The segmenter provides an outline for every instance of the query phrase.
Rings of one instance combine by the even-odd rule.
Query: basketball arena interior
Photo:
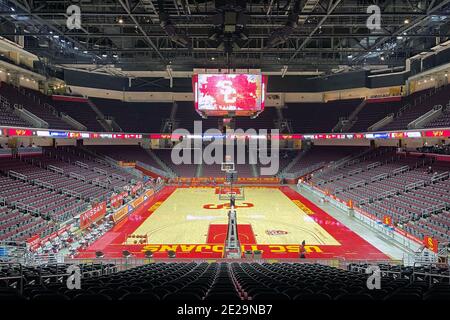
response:
[[[450,81],[450,1],[280,0],[99,0],[82,1],[0,0],[0,301],[58,302],[69,301],[137,301],[155,305],[169,301],[194,305],[231,302],[267,305],[281,301],[295,305],[297,301],[433,301],[450,299]]]

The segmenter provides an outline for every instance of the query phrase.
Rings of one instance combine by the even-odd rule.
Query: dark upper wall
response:
[[[320,92],[341,90],[364,87],[373,88],[385,87],[390,86],[403,85],[408,75],[406,74],[395,74],[378,77],[368,77],[369,73],[365,71],[359,71],[357,72],[349,72],[325,77],[287,76],[283,78],[275,75],[269,76],[268,85],[268,92]],[[128,78],[69,70],[65,70],[64,75],[67,84],[75,86],[133,92],[192,92],[192,83],[190,78],[174,78],[173,83],[173,88],[170,88],[169,79],[159,78],[152,78],[132,79],[130,87]]]
[[[404,72],[406,73],[387,74],[389,75],[377,76],[373,77],[373,76],[368,78],[367,87],[370,88],[379,88],[383,87],[396,86],[405,84],[406,81],[409,75],[409,73]]]
[[[450,62],[450,48],[448,49],[442,50],[432,55],[428,56],[422,60],[420,59],[416,59],[412,60],[411,65],[411,75],[415,75],[439,66]]]

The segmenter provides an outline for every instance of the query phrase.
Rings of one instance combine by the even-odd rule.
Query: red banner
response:
[[[30,130],[26,129],[8,129],[8,135],[11,136],[32,136],[33,134],[34,133]]]
[[[431,131],[425,131],[425,136],[428,137],[433,137],[437,138],[446,137],[450,137],[450,130],[433,130]]]
[[[432,238],[433,237],[425,236],[424,239],[424,243],[425,247],[432,251],[436,253],[438,252],[438,242],[437,240]]]
[[[39,234],[37,234],[31,237],[26,240],[27,246],[29,250],[34,251],[39,247],[41,243]]]
[[[138,182],[136,185],[131,188],[131,194],[133,194],[133,195],[137,193],[142,187],[143,186],[142,182]]]
[[[80,228],[82,229],[88,227],[88,226],[102,217],[106,214],[106,202],[104,201],[85,212],[80,215]]]
[[[392,225],[392,218],[389,216],[385,215],[383,218],[383,222],[384,224],[389,226]]]
[[[70,230],[71,225],[67,225],[62,228],[50,234],[43,238],[40,238],[39,234],[37,234],[31,237],[26,240],[28,248],[32,251],[36,251],[42,244],[44,244],[48,241],[50,241],[61,235],[65,232],[69,230]]]
[[[111,207],[116,208],[120,207],[123,203],[123,199],[129,194],[125,191],[121,193],[115,196],[114,196],[110,199],[110,203]]]

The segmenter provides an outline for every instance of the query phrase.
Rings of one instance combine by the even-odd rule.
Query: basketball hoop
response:
[[[221,165],[221,171],[229,173],[230,172],[235,172],[235,166],[234,162],[223,162]]]
[[[245,200],[245,192],[243,187],[234,187],[230,190],[230,186],[221,186],[219,189],[219,200],[225,201],[229,201],[233,196],[235,200],[241,200],[239,201]],[[235,192],[234,188],[235,189],[237,190]]]

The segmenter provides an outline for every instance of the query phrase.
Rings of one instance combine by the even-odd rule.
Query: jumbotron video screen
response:
[[[260,74],[197,74],[193,78],[195,102],[196,110],[209,113],[216,114],[235,111],[237,115],[244,114],[248,114],[263,111],[264,105],[266,81],[266,77]]]

